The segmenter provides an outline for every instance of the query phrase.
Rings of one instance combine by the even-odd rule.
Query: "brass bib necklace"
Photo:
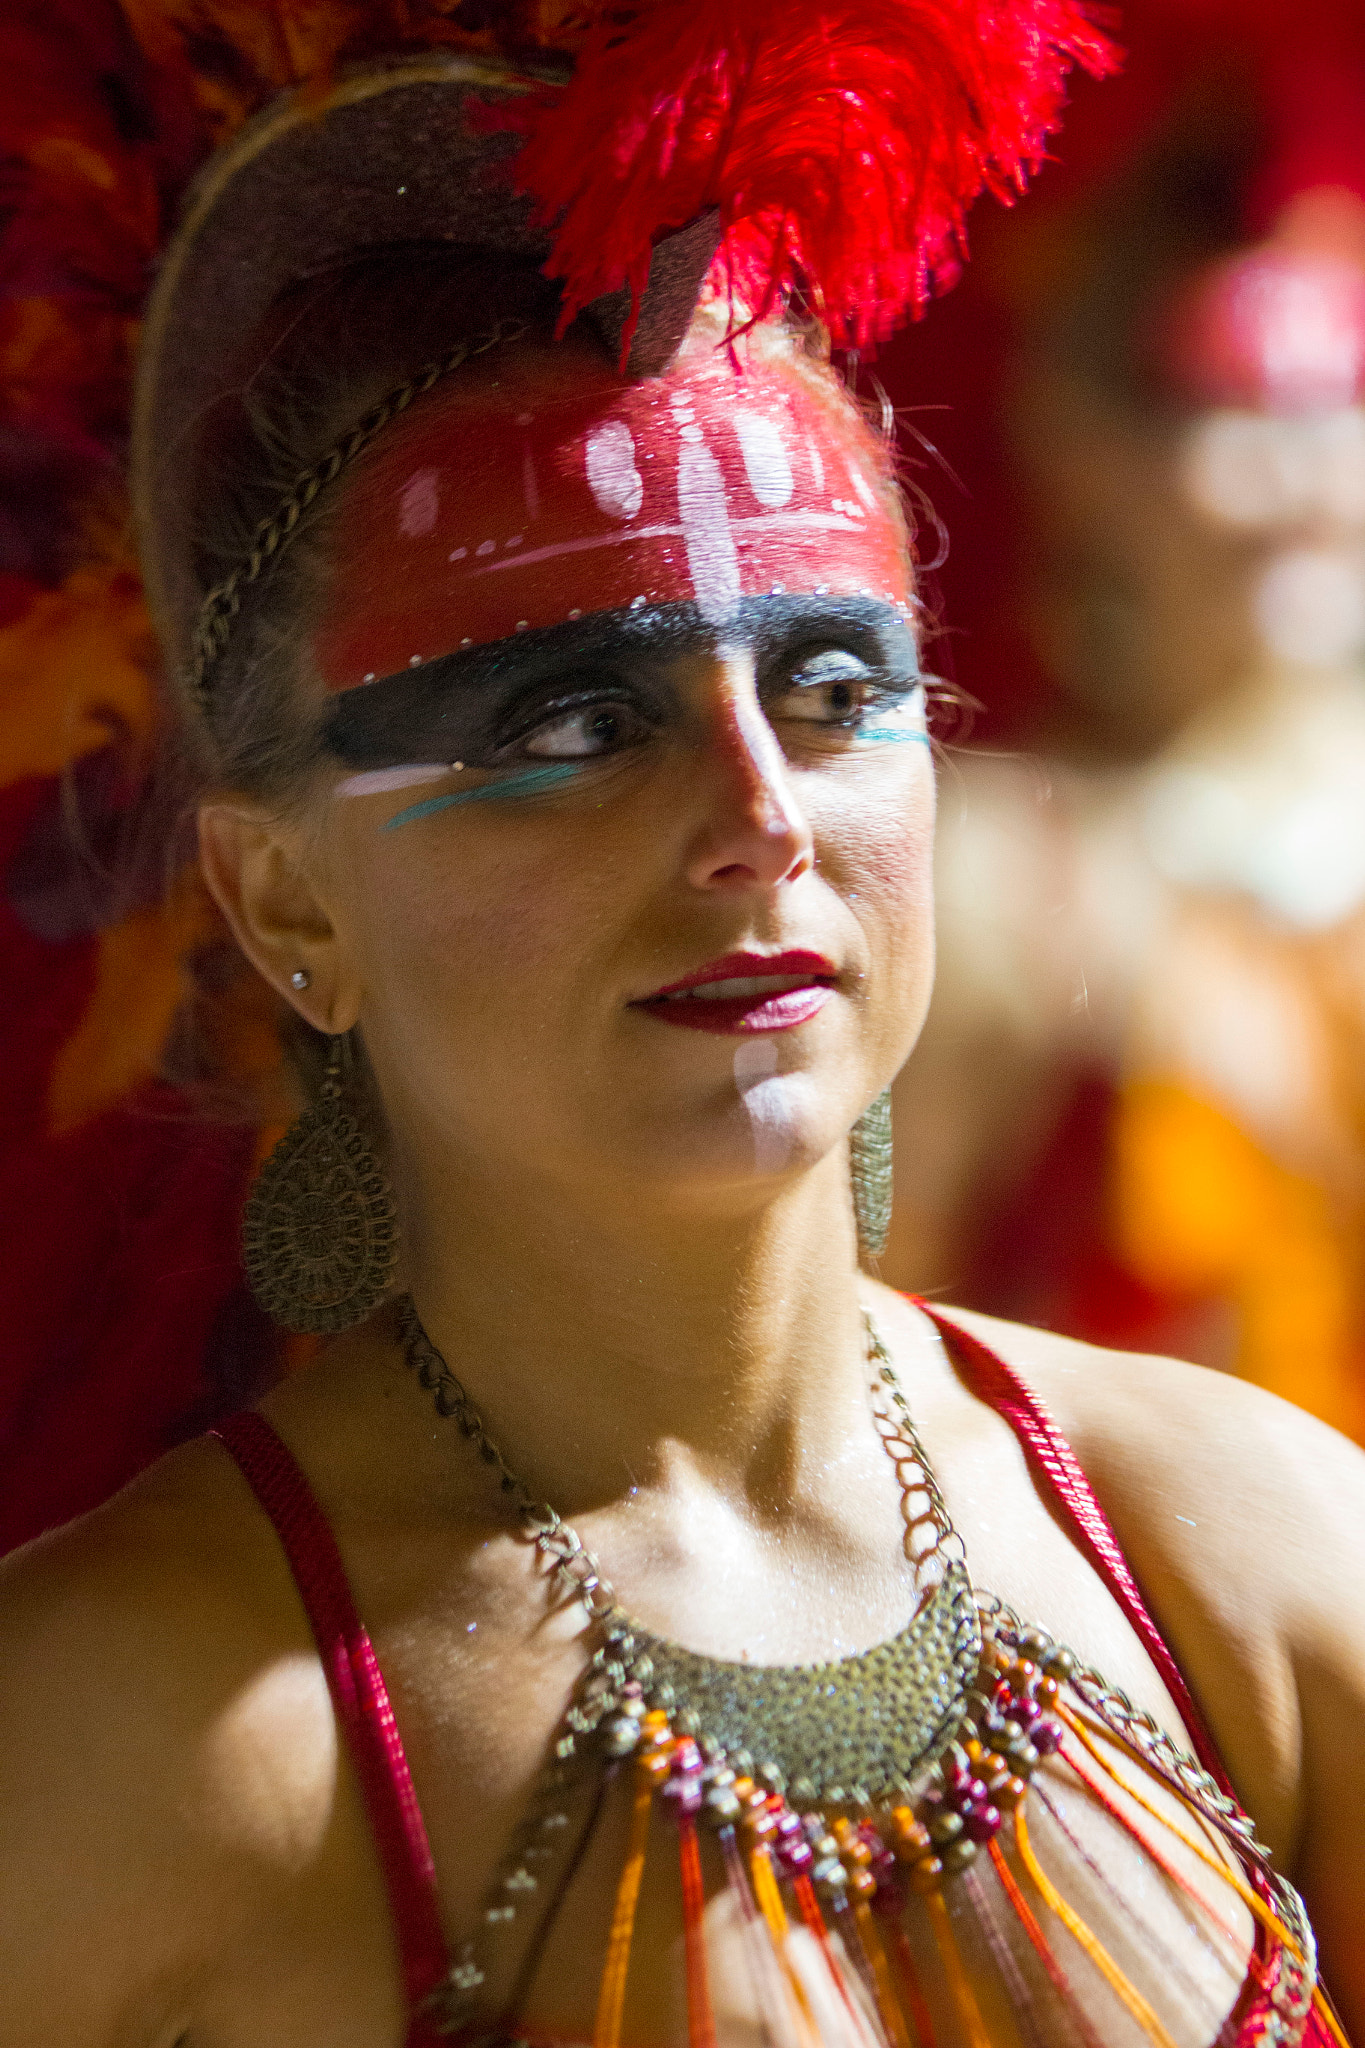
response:
[[[730,1888],[743,1931],[755,2008],[774,2048],[937,2048],[933,2012],[949,2012],[967,2048],[992,2048],[963,1949],[964,1910],[1029,2042],[1098,2048],[1105,2012],[1122,2011],[1154,2048],[1173,2048],[1183,2014],[1181,1970],[1151,1937],[1151,1971],[1120,1968],[1110,1949],[1144,1931],[1113,1885],[1103,1925],[1089,1926],[1045,1869],[1046,1847],[1069,1844],[1090,1862],[1069,1821],[1077,1793],[1103,1805],[1117,1829],[1179,1889],[1189,1923],[1228,1976],[1228,1999],[1210,2014],[1208,2039],[1221,2041],[1240,1986],[1245,2010],[1237,2045],[1301,2042],[1318,1997],[1313,1936],[1297,1893],[1273,1871],[1246,1815],[1159,1725],[1065,1648],[971,1584],[964,1552],[879,1333],[865,1312],[873,1420],[900,1482],[906,1547],[919,1595],[912,1619],[888,1641],[852,1656],[801,1666],[756,1666],[697,1655],[633,1622],[576,1533],[513,1472],[405,1297],[400,1328],[408,1364],[496,1474],[556,1585],[585,1607],[595,1644],[482,1919],[431,2005],[438,2028],[469,2042],[531,2042],[519,2021],[557,1906],[580,1859],[592,1819],[571,1851],[568,1808],[586,1773],[597,1775],[597,1812],[606,1780],[626,1770],[635,1784],[631,1829],[602,1967],[592,2048],[621,2048],[635,1919],[653,1811],[661,1804],[676,1825],[690,2048],[717,2048],[703,1920],[710,1876]],[[530,1910],[538,1929],[503,2012],[488,2012],[486,1941]],[[1213,1902],[1221,1896],[1244,1905],[1258,1930],[1250,1955]],[[1173,1838],[1207,1870],[1204,1897],[1170,1860]]]

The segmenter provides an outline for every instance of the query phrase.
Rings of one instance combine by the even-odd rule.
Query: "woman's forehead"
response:
[[[414,414],[380,444],[351,480],[333,523],[331,601],[313,648],[327,690],[346,691],[462,650],[562,625],[586,614],[690,603],[712,624],[722,624],[745,600],[775,592],[866,596],[908,608],[911,586],[904,526],[880,448],[835,382],[772,353],[694,350],[664,376],[628,383],[588,351],[529,349],[512,344],[484,359],[477,381]]]

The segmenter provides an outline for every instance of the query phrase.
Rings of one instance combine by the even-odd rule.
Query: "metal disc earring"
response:
[[[345,1040],[333,1038],[320,1098],[291,1125],[260,1170],[243,1213],[242,1245],[246,1274],[255,1298],[274,1320],[295,1333],[336,1333],[364,1319],[377,1305],[389,1287],[398,1250],[395,1206],[388,1182],[357,1122],[342,1106],[342,1059]]]
[[[850,1137],[850,1169],[860,1258],[877,1259],[886,1247],[892,1209],[892,1137],[891,1092],[889,1087],[874,1101],[854,1125]]]

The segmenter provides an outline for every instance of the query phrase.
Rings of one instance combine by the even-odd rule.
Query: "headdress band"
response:
[[[278,558],[296,532],[300,520],[322,491],[364,449],[385,426],[452,372],[505,341],[516,339],[526,330],[523,322],[503,321],[487,337],[459,343],[444,356],[431,362],[373,407],[314,464],[300,475],[274,512],[257,525],[249,551],[240,565],[206,596],[195,628],[189,682],[191,695],[206,714],[212,702],[210,674],[226,648],[241,602],[241,591],[257,582],[266,568]]]

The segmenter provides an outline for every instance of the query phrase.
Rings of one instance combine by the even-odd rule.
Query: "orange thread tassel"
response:
[[[1167,1860],[1131,1819],[1082,1766],[1077,1758],[1067,1753],[1066,1762],[1092,1797],[1143,1849],[1164,1875],[1197,1905],[1217,1930],[1237,1950],[1241,1945],[1236,1932],[1186,1876]],[[1254,1973],[1257,1959],[1253,1956],[1247,1960]],[[1231,1884],[1231,1873],[1225,1870],[1224,1874]]]
[[[957,2009],[968,2048],[992,2048],[982,2018],[958,1951],[947,1908],[940,1889],[934,1888],[923,1894],[942,1963]]]
[[[893,1931],[893,1945],[904,2002],[909,2009],[912,2024],[918,2037],[918,2048],[937,2048],[931,2016],[923,1994],[910,1945],[903,1928],[897,1924]]]
[[[1031,1880],[1045,1903],[1073,1936],[1131,2014],[1160,2048],[1175,2048],[1175,2044],[1151,2007],[1114,1962],[1092,1931],[1055,1888],[1040,1867],[1030,1845],[1025,1815],[1021,1804],[1014,1813],[1015,1834],[1020,1856]]]
[[[792,1967],[786,1951],[788,1924],[786,1913],[768,1849],[760,1843],[751,1850],[750,1869],[754,1895],[766,1923],[787,1984],[796,2001],[801,2019],[806,2029],[814,2032],[814,2019],[805,1989]]]
[[[1151,1802],[1117,1770],[1099,1749],[1078,1717],[1059,1704],[1058,1711],[1094,1760],[1110,1779],[1130,1796],[1139,1807],[1171,1832],[1187,1849],[1228,1883],[1263,1925],[1282,1942],[1301,1965],[1305,1961],[1299,1944],[1273,1911],[1259,1897],[1240,1874],[1215,1857]],[[1121,1744],[1125,1752],[1151,1775],[1166,1783],[1164,1777],[1127,1744]]]
[[[871,1971],[875,1987],[878,2012],[895,2048],[911,2048],[902,2009],[895,1989],[881,1936],[867,1900],[855,1898],[852,1903],[860,1940]]]
[[[696,1823],[690,1814],[679,1818],[679,1853],[683,1906],[689,2048],[715,2048],[715,2030],[709,1991],[704,1933],[705,1893]]]
[[[653,1802],[653,1783],[642,1770],[637,1779],[627,1851],[619,1880],[601,1982],[593,2038],[593,2048],[619,2048],[626,1985],[636,1913],[643,1874]]]
[[[782,1962],[774,1949],[769,1928],[756,1904],[744,1860],[733,1826],[722,1827],[718,1835],[732,1895],[737,1903],[751,1947],[750,1957],[756,1994],[765,2013],[771,2004],[780,2016],[778,2037],[783,2043],[795,2038],[807,2045],[809,2035],[803,2026]],[[764,2025],[765,2039],[774,2039],[773,2026]]]
[[[828,1970],[844,2005],[851,2015],[856,2017],[845,1979],[845,1973],[836,1960],[812,1881],[808,1874],[802,1873],[793,1880],[793,1887],[804,1925],[819,1942]]]
[[[1103,1771],[1147,1812],[1182,1842],[1192,1853],[1231,1885],[1263,1926],[1277,1938],[1303,1968],[1307,1965],[1301,1946],[1279,1918],[1237,1872],[1212,1855],[1132,1786],[1100,1752],[1081,1720],[1059,1701],[1056,1709]],[[1164,1775],[1137,1750],[1103,1726],[1101,1732],[1150,1775],[1165,1783]],[[1312,2002],[1342,2048],[1351,2047],[1326,2001],[1315,1984]]]
[[[1011,1871],[998,1841],[993,1838],[989,1844],[989,1853],[998,1877],[1014,1912],[1039,1958],[1054,1989],[1067,2004],[1072,2017],[1089,2048],[1100,2047],[1074,1995],[1069,1980]]]

